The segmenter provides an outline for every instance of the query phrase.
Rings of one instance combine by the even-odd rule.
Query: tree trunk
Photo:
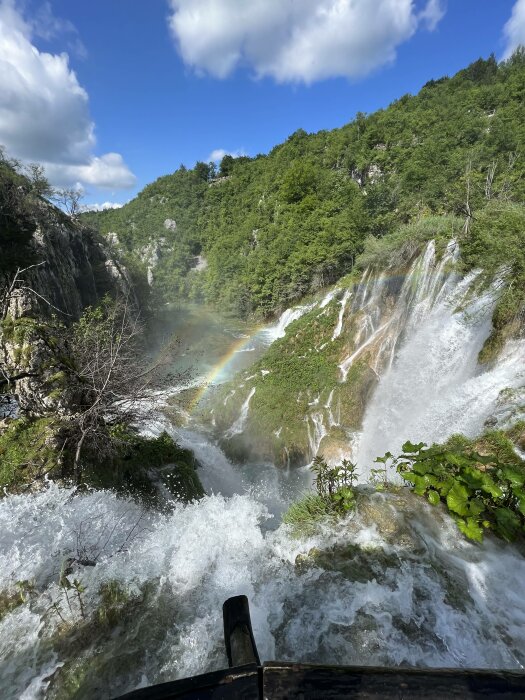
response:
[[[74,473],[76,485],[80,485],[82,477],[82,473],[81,456],[83,444],[88,432],[89,431],[83,431],[77,445],[75,453],[74,466]]]

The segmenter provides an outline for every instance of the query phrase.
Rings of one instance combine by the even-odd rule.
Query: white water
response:
[[[312,459],[316,456],[321,442],[323,438],[327,433],[327,431],[324,425],[324,417],[323,413],[319,411],[315,411],[307,416],[307,428],[310,451],[310,455]]]
[[[275,325],[267,329],[267,333],[272,341],[285,336],[287,327],[293,322],[303,316],[317,306],[323,310],[332,300],[340,290],[337,287],[327,292],[323,298],[319,301],[315,301],[309,304],[299,305],[285,310],[281,315]],[[347,292],[344,293],[346,297]]]
[[[294,321],[300,318],[314,308],[316,304],[312,302],[312,304],[298,306],[287,309],[280,317],[275,327],[269,330],[274,339],[276,339],[284,337],[286,332],[286,328]]]
[[[3,589],[22,577],[34,581],[35,591],[30,600],[0,622],[0,682],[5,698],[39,698],[54,670],[64,665],[98,663],[86,677],[79,698],[110,697],[142,685],[225,667],[220,606],[228,596],[244,593],[250,598],[254,631],[262,659],[293,659],[320,663],[522,668],[525,661],[525,561],[512,547],[487,542],[481,547],[467,543],[458,534],[453,523],[422,503],[416,503],[417,512],[404,514],[398,497],[374,495],[365,511],[335,532],[320,533],[306,541],[291,539],[285,529],[264,532],[268,513],[258,500],[249,496],[209,496],[197,504],[176,508],[172,514],[143,514],[137,505],[106,492],[74,496],[71,491],[53,486],[38,495],[4,499],[0,504],[0,585]],[[98,562],[95,567],[77,567],[74,572],[85,584],[84,605],[88,613],[97,608],[100,585],[117,579],[131,595],[140,596],[147,586],[149,598],[112,633],[80,643],[71,658],[67,644],[51,643],[61,621],[47,610],[53,600],[60,604],[67,623],[79,622],[80,612],[75,600],[70,611],[56,582],[64,557],[76,555],[79,544]],[[315,546],[318,559],[299,561]],[[124,544],[136,523],[136,534]]]
[[[456,255],[452,246],[439,265],[433,264],[434,249],[429,245],[425,254],[413,267],[405,282],[391,319],[373,333],[341,367],[343,374],[353,359],[379,332],[390,333],[380,350],[390,347],[392,353],[365,415],[357,458],[363,480],[367,481],[374,458],[388,451],[399,452],[403,441],[442,442],[455,432],[474,437],[482,432],[484,423],[496,409],[500,393],[506,388],[518,388],[525,384],[525,341],[510,342],[495,366],[480,368],[476,358],[491,330],[491,318],[497,293],[498,281],[484,294],[469,302],[467,294],[476,277],[476,272],[461,281],[451,272],[444,274],[445,265]]]
[[[58,683],[71,665],[97,663],[85,675],[76,698],[111,697],[138,687],[224,667],[221,610],[224,598],[244,592],[250,599],[255,635],[262,658],[346,664],[523,668],[525,664],[525,560],[515,548],[488,540],[481,546],[467,543],[449,518],[410,495],[372,495],[347,522],[300,541],[279,524],[280,513],[309,485],[308,471],[278,471],[269,463],[233,465],[207,436],[160,419],[151,432],[168,429],[183,446],[192,448],[201,466],[200,475],[209,496],[189,506],[176,505],[171,513],[143,513],[138,505],[107,492],[80,494],[54,486],[37,495],[13,496],[0,500],[0,591],[15,592],[15,581],[32,580],[35,589],[24,604],[0,620],[0,684],[5,698],[37,699],[52,693],[53,673]],[[366,414],[358,461],[365,466],[387,449],[395,450],[404,439],[441,440],[453,432],[477,433],[498,404],[502,388],[523,386],[524,343],[511,343],[496,366],[481,372],[474,360],[490,328],[491,296],[456,311],[475,277],[461,281],[446,269],[457,253],[453,246],[438,265],[431,244],[409,273],[387,318],[381,302],[385,280],[367,273],[351,304],[341,304],[341,334],[347,312],[363,314],[346,367],[347,372],[355,355],[378,343],[374,369],[382,375]],[[70,609],[57,582],[64,559],[80,556],[97,560],[96,567],[73,566],[73,574],[87,587],[82,599],[88,615],[98,607],[100,585],[116,579],[132,596],[143,597],[114,630],[70,637],[80,621],[78,602],[73,598]],[[311,454],[315,454],[328,426],[340,424],[340,406],[333,410],[335,389],[308,420]],[[251,390],[229,432],[231,436],[242,433],[255,389]],[[58,603],[71,631],[64,630],[50,605]]]
[[[338,321],[333,333],[332,337],[332,341],[339,337],[342,330],[344,313],[346,308],[347,303],[351,296],[351,292],[348,288],[344,293],[343,297],[340,302],[340,309],[338,317]]]
[[[252,398],[256,390],[253,386],[241,407],[240,415],[230,428],[225,434],[225,438],[230,438],[243,432],[248,416],[249,406]]]

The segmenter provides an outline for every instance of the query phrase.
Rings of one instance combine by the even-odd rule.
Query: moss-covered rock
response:
[[[57,422],[50,418],[31,419],[23,418],[11,422],[0,434],[0,487],[13,492],[24,490],[39,481],[47,474],[51,475],[58,470],[60,461],[54,440],[57,428]]]
[[[165,432],[155,438],[141,436],[127,430],[120,438],[120,445],[115,455],[104,464],[94,459],[89,462],[85,472],[85,483],[98,488],[115,488],[144,496],[149,499],[158,500],[159,492],[163,488],[175,498],[187,502],[200,498],[205,494],[197,472],[198,464],[192,452],[178,446],[172,438]]]
[[[141,497],[154,504],[162,502],[162,492],[170,494],[174,498],[187,502],[203,497],[204,491],[197,473],[198,466],[192,451],[180,448],[166,432],[155,438],[141,436],[128,428],[120,427],[113,436],[112,450],[105,456],[86,453],[83,477],[83,483],[89,487],[114,489]],[[12,494],[43,486],[45,476],[67,482],[72,478],[74,445],[71,441],[70,426],[66,419],[50,418],[29,419],[23,418],[11,422],[0,434],[0,486]]]

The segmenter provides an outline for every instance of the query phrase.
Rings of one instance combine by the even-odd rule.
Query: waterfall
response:
[[[270,331],[273,338],[276,339],[284,337],[286,332],[286,328],[294,321],[300,318],[314,308],[316,303],[306,305],[302,305],[290,308],[284,311],[280,317],[277,323]]]
[[[324,424],[324,415],[322,411],[317,411],[310,414],[306,419],[307,425],[307,429],[310,452],[312,459],[316,456],[321,442],[323,438],[327,433],[327,430]],[[310,420],[312,424],[312,429],[310,426]]]
[[[342,300],[340,302],[340,309],[338,317],[338,321],[333,333],[332,337],[332,341],[339,337],[342,331],[344,313],[346,308],[347,303],[351,295],[351,292],[348,288],[344,293]]]
[[[149,426],[152,436],[167,430],[180,445],[193,450],[207,497],[189,505],[172,502],[165,512],[144,509],[139,503],[108,491],[79,492],[50,483],[44,492],[0,498],[0,594],[16,597],[17,606],[0,618],[0,686],[6,699],[40,700],[64,689],[59,678],[69,673],[68,684],[80,680],[82,697],[97,697],[101,687],[112,697],[142,686],[211,671],[227,666],[223,647],[221,609],[225,598],[243,593],[250,599],[255,637],[263,660],[278,659],[302,662],[355,665],[524,669],[525,665],[525,560],[516,547],[487,538],[481,545],[466,541],[448,515],[408,492],[361,494],[357,510],[335,527],[327,525],[299,540],[279,520],[284,509],[311,486],[309,469],[276,470],[269,459],[234,465],[204,431],[174,426],[163,416]],[[396,452],[404,440],[442,441],[455,432],[478,435],[489,416],[508,416],[505,388],[521,390],[525,383],[525,340],[511,341],[493,366],[479,367],[476,357],[490,331],[498,283],[481,295],[474,293],[478,272],[461,279],[453,267],[459,250],[453,241],[438,261],[432,241],[400,281],[367,270],[352,295],[347,289],[339,303],[338,331],[348,353],[339,366],[343,383],[356,359],[364,356],[380,378],[366,411],[360,440],[351,448],[365,481],[374,458],[388,450]],[[93,624],[69,637],[71,630],[82,626],[82,612],[75,596],[68,602],[58,580],[67,560],[84,588],[83,607],[91,621],[99,620],[102,588],[117,583],[131,599],[114,629]],[[311,397],[310,414],[305,418],[310,452],[314,457],[330,427],[341,426],[341,384]],[[255,391],[252,387],[226,437],[242,433]],[[283,333],[287,324],[313,307],[302,306],[285,312],[278,323]],[[290,463],[288,426],[284,423],[275,432]],[[344,337],[345,315],[352,314],[352,337]],[[318,304],[324,309],[342,289],[334,289]],[[191,387],[193,383],[158,394],[162,398]],[[89,568],[73,561],[81,557],[97,562]]]
[[[367,479],[374,459],[387,451],[398,452],[404,440],[442,442],[455,432],[473,436],[482,432],[484,423],[496,408],[500,392],[506,388],[517,388],[525,383],[525,341],[511,342],[493,367],[481,368],[476,359],[491,330],[491,318],[497,294],[498,282],[482,295],[470,300],[468,293],[479,274],[475,271],[462,280],[452,271],[446,271],[447,265],[457,257],[457,246],[450,244],[440,264],[434,264],[434,248],[429,244],[423,256],[415,262],[405,281],[390,321],[373,333],[387,332],[391,355],[374,394],[366,410],[357,458],[363,480]],[[357,351],[341,365],[341,371],[347,370]],[[372,335],[364,342],[372,342]]]
[[[337,294],[340,290],[336,287],[336,288],[328,292],[325,296],[321,301],[319,305],[319,308],[324,309],[332,300]]]
[[[224,437],[228,439],[243,432],[247,419],[248,415],[249,407],[251,400],[256,391],[256,387],[252,387],[247,397],[241,406],[241,410],[239,416],[229,429],[225,434]]]
[[[338,400],[336,413],[335,417],[332,407],[334,394],[335,389],[332,389],[329,395],[326,403],[324,407],[327,410],[329,427],[339,426],[341,421],[340,410],[341,408],[340,403],[340,399],[338,396]]]
[[[423,254],[414,261],[404,281],[393,312],[385,308],[384,292],[388,277],[383,273],[374,279],[370,270],[365,271],[352,308],[352,313],[358,316],[358,328],[353,340],[354,350],[340,363],[341,381],[346,381],[350,369],[355,360],[360,357],[364,350],[377,342],[378,348],[375,357],[373,369],[380,374],[384,360],[391,364],[400,336],[411,329],[420,318],[424,317],[455,278],[453,271],[447,270],[448,266],[457,259],[458,247],[454,240],[449,243],[446,251],[438,265],[435,260],[436,254],[434,241],[429,241]]]

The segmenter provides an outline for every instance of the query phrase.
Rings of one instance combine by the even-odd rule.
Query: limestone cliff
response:
[[[128,274],[118,261],[111,258],[98,235],[41,198],[34,198],[28,203],[28,193],[24,186],[19,186],[6,197],[4,184],[4,196],[0,203],[0,261],[0,291],[3,304],[0,332],[0,394],[14,394],[19,397],[21,412],[38,415],[50,410],[60,410],[66,397],[62,392],[59,401],[50,378],[55,370],[52,356],[60,351],[61,337],[50,330],[49,322],[53,319],[67,326],[79,317],[86,307],[94,305],[107,294],[133,294]],[[6,291],[13,282],[18,270],[22,270],[11,295]]]

